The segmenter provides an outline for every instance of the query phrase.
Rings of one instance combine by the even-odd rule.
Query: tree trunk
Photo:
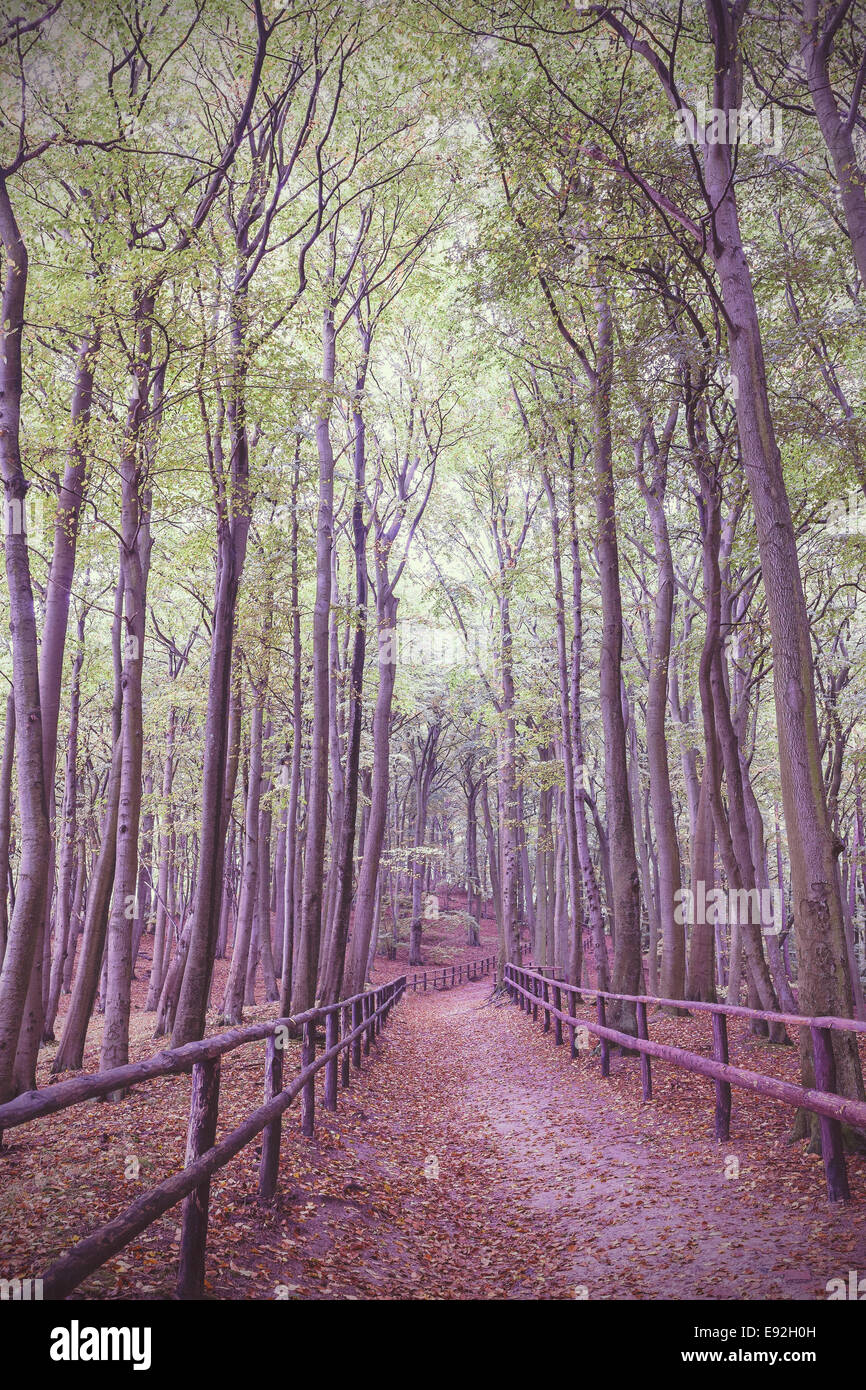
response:
[[[612,988],[615,993],[639,994],[642,974],[640,928],[640,888],[628,778],[625,728],[621,696],[623,631],[613,474],[613,445],[610,422],[613,358],[612,320],[607,297],[602,290],[598,294],[597,370],[592,386],[595,429],[594,466],[596,488],[597,548],[602,605],[602,643],[600,663],[600,693],[605,755],[605,799],[611,848],[612,906],[615,936]],[[635,1005],[624,1003],[614,1008],[612,1026],[629,1033],[637,1032]]]
[[[362,698],[367,627],[367,528],[364,521],[364,497],[366,481],[366,456],[365,427],[362,405],[371,336],[362,330],[361,340],[362,354],[361,365],[357,374],[353,412],[354,444],[354,494],[352,518],[355,571],[355,606],[352,657],[349,675],[349,710],[343,804],[339,843],[335,844],[337,870],[334,926],[322,972],[319,994],[323,1003],[333,1003],[339,999],[342,986],[352,898],[355,838],[356,834],[363,704]]]
[[[322,326],[322,401],[316,423],[316,437],[319,465],[319,485],[316,552],[316,592],[313,619],[313,717],[310,753],[310,794],[307,809],[307,827],[300,937],[293,989],[292,1008],[295,1013],[313,1007],[315,1002],[323,912],[323,879],[328,800],[329,707],[329,622],[331,598],[331,551],[333,543],[333,500],[334,458],[330,433],[330,420],[336,361],[336,340],[333,308],[329,305],[324,314]]]
[[[244,865],[242,887],[231,964],[221,1015],[224,1022],[235,1025],[242,1023],[247,971],[257,892],[259,865],[259,816],[262,776],[263,696],[256,691],[251,715],[249,774],[245,813]]]
[[[50,833],[45,793],[42,717],[39,684],[37,631],[26,534],[23,524],[27,486],[20,457],[20,430],[22,387],[22,341],[28,265],[27,253],[9,199],[5,176],[0,175],[0,234],[6,258],[0,326],[0,462],[6,502],[5,566],[9,595],[17,740],[18,795],[21,843],[15,902],[9,927],[0,986],[0,1104],[16,1094],[13,1072],[34,960],[41,949],[40,927],[44,924]]]
[[[66,958],[69,947],[69,933],[72,911],[73,876],[77,843],[77,797],[78,791],[77,764],[78,731],[80,707],[80,675],[84,658],[84,616],[78,621],[78,648],[73,662],[63,812],[63,839],[57,895],[54,952],[52,962],[49,994],[43,1028],[43,1040],[47,1042],[55,1040],[53,1030],[58,1008]]]
[[[376,593],[378,633],[378,689],[373,718],[373,764],[371,802],[364,851],[356,894],[350,966],[347,989],[350,996],[363,988],[373,924],[376,886],[387,818],[390,766],[390,731],[391,709],[396,673],[396,618],[398,601],[390,587],[383,559],[377,552],[376,561],[377,580]]]
[[[2,761],[0,761],[0,970],[2,966],[6,948],[8,931],[8,910],[10,879],[10,849],[12,826],[12,787],[15,747],[15,712],[14,693],[11,687],[6,702],[6,713],[4,729]]]

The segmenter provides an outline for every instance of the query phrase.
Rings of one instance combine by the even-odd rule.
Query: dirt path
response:
[[[327,1275],[319,1293],[309,1285],[310,1263],[302,1250],[292,1265],[298,1296],[467,1298],[824,1299],[828,1279],[866,1268],[862,1205],[834,1210],[824,1199],[817,1166],[812,1198],[791,1208],[774,1204],[771,1188],[745,1159],[738,1179],[725,1178],[725,1159],[743,1152],[734,1141],[723,1147],[682,1127],[664,1105],[641,1106],[600,1078],[597,1057],[572,1060],[515,1008],[491,1005],[488,981],[448,992],[409,998],[382,1039],[378,1058],[348,1102],[344,1117],[355,1133],[347,1154],[363,1174],[355,1217],[346,1224],[347,1208],[314,1222]],[[707,1095],[697,1094],[704,1133],[712,1116]],[[346,1238],[353,1229],[354,1260],[345,1265]]]
[[[720,1148],[711,1137],[712,1086],[654,1061],[654,1102],[641,1105],[637,1058],[614,1059],[611,1079],[601,1079],[597,1057],[583,1052],[574,1061],[511,1003],[492,1004],[490,979],[450,991],[405,996],[333,1115],[317,1106],[315,1136],[303,1138],[296,1107],[285,1116],[278,1197],[264,1208],[257,1199],[258,1145],[250,1145],[212,1184],[205,1295],[219,1299],[825,1299],[828,1279],[866,1276],[866,1161],[849,1164],[855,1200],[848,1209],[831,1208],[824,1195],[822,1161],[784,1143],[789,1117],[777,1108],[734,1106],[734,1140]],[[189,1079],[168,1078],[112,1107],[86,1107],[62,1128],[44,1121],[16,1137],[5,1155],[7,1185],[0,1208],[7,1266],[36,1276],[80,1235],[113,1216],[137,1193],[124,1176],[124,1154],[142,1155],[141,1190],[175,1169],[184,1150]],[[80,1288],[81,1298],[170,1298],[173,1292],[179,1239],[177,1210],[158,1221]],[[262,1055],[237,1055],[223,1077],[220,1132],[243,1119],[261,1082]],[[778,1066],[781,1060],[737,1039],[748,1063]]]

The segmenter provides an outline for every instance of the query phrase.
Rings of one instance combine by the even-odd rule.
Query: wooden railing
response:
[[[611,1043],[640,1053],[643,1100],[652,1099],[651,1057],[657,1057],[687,1071],[706,1076],[715,1082],[715,1137],[720,1140],[730,1139],[731,1087],[743,1089],[819,1115],[822,1149],[829,1200],[848,1201],[850,1196],[841,1127],[843,1123],[866,1133],[866,1103],[837,1095],[832,1032],[866,1033],[866,1022],[834,1017],[815,1017],[756,1011],[738,1006],[666,999],[645,995],[625,995],[565,983],[525,967],[506,964],[505,983],[514,1001],[536,1021],[541,1009],[544,1031],[550,1031],[553,1022],[555,1044],[563,1044],[563,1023],[569,1028],[572,1057],[576,1055],[577,1029],[584,1029],[601,1040],[601,1074],[609,1076]],[[809,1028],[814,1058],[815,1088],[807,1088],[729,1064],[727,1017],[777,1022],[792,1028]],[[680,1048],[651,1041],[648,1034],[647,1006],[711,1013],[714,1055],[712,1059]],[[637,1037],[606,1026],[606,1001],[635,1004]],[[574,997],[588,995],[596,999],[596,1021],[579,1017],[574,1014]],[[563,995],[570,1007],[563,1009]]]
[[[407,980],[407,988],[411,987],[414,993],[419,990],[425,993],[427,989],[444,989],[477,979],[489,974],[496,964],[496,957],[491,956],[480,960],[469,962],[464,965],[437,968],[412,975],[411,981]]]
[[[177,1295],[185,1299],[198,1298],[203,1293],[210,1178],[263,1131],[262,1151],[259,1168],[259,1197],[269,1201],[276,1193],[280,1153],[282,1114],[301,1095],[301,1130],[308,1137],[315,1131],[315,1074],[324,1067],[324,1109],[336,1111],[338,1086],[349,1087],[350,1064],[360,1070],[362,1050],[365,1056],[407,987],[405,976],[362,994],[288,1018],[232,1030],[110,1071],[80,1077],[20,1096],[0,1107],[0,1131],[99,1097],[121,1094],[128,1088],[162,1076],[193,1071],[185,1167],[133,1202],[123,1213],[81,1241],[43,1274],[43,1298],[60,1300],[168,1210],[183,1200],[182,1225]],[[216,1144],[221,1057],[237,1048],[263,1039],[267,1044],[264,1072],[265,1104]],[[290,1035],[301,1033],[301,1070],[287,1086],[283,1086],[283,1054]],[[324,1052],[316,1057],[316,1027],[324,1022]]]
[[[479,979],[491,973],[497,964],[497,956],[491,956],[480,960],[473,961],[457,966],[434,967],[431,971],[424,970],[421,974],[415,973],[409,981],[407,976],[407,989],[411,987],[414,993],[420,990],[425,993],[427,989],[444,989]],[[531,949],[529,943],[521,943],[519,949],[522,957]]]

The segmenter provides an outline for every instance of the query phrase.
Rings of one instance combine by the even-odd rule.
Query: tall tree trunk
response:
[[[49,994],[43,1028],[43,1038],[46,1042],[54,1040],[54,1024],[58,1009],[66,957],[69,946],[69,932],[72,913],[72,885],[77,843],[77,799],[78,791],[77,768],[78,732],[80,708],[80,675],[84,658],[84,615],[78,621],[78,645],[72,670],[63,816],[63,839],[57,895],[54,952],[52,962]]]
[[[715,890],[715,832],[709,785],[711,771],[709,759],[705,759],[694,834],[690,851],[691,874],[690,889],[692,905],[700,901],[700,884],[704,885],[705,895]],[[688,973],[685,998],[706,1002],[716,1002],[714,940],[714,924],[705,920],[693,920],[689,936]]]
[[[570,679],[574,775],[575,824],[582,883],[595,959],[597,988],[609,989],[608,958],[600,893],[590,848],[584,794],[586,781],[581,701],[583,632],[582,571],[580,552],[580,539],[576,523],[576,499],[574,441],[572,437],[568,450],[568,508],[569,514],[572,580],[571,587],[572,615],[571,668]]]
[[[251,721],[249,774],[245,813],[244,867],[241,895],[230,970],[222,1010],[222,1017],[225,1022],[238,1025],[242,1020],[247,970],[257,892],[259,865],[258,837],[262,774],[263,694],[256,692],[253,703]]]
[[[287,826],[283,959],[280,994],[280,1014],[287,1017],[291,1007],[294,953],[296,941],[295,926],[298,913],[298,901],[295,884],[300,861],[298,820],[303,730],[298,554],[299,445],[296,451],[292,484],[291,569],[292,641],[292,733],[291,764]]]
[[[42,717],[39,685],[38,644],[26,533],[23,524],[27,486],[19,454],[22,389],[22,340],[27,283],[28,257],[8,194],[5,176],[0,175],[0,234],[6,259],[0,327],[0,462],[6,502],[5,567],[9,594],[17,739],[18,802],[21,831],[21,846],[15,898],[0,981],[0,1104],[17,1091],[13,1075],[17,1045],[24,1018],[31,972],[41,946],[40,930],[44,922],[50,833],[45,792]]]
[[[731,370],[737,382],[736,410],[741,453],[751,495],[772,639],[774,687],[783,801],[789,849],[799,972],[800,1010],[813,1015],[852,1016],[853,999],[835,862],[837,847],[828,818],[822,772],[809,617],[800,571],[796,537],[769,400],[760,325],[751,274],[743,247],[729,146],[708,143],[703,151],[707,192],[714,208],[712,252],[721,285],[727,319]],[[713,106],[726,114],[740,109],[742,93],[742,66],[738,33],[744,11],[707,0],[708,25],[715,50]],[[839,1093],[863,1099],[864,1089],[855,1036],[847,1033],[832,1034]],[[805,1034],[801,1043],[801,1069],[805,1086],[814,1083],[811,1049]],[[817,1118],[800,1114],[799,1131],[810,1130],[817,1143]]]
[[[583,935],[583,895],[581,887],[581,869],[577,833],[577,814],[570,692],[570,681],[566,638],[564,590],[562,573],[560,521],[552,480],[546,469],[542,473],[551,522],[560,718],[565,795],[564,811],[571,918],[567,972],[568,981],[573,984],[581,983]]]
[[[396,618],[398,601],[389,584],[383,557],[376,553],[377,582],[376,593],[378,636],[378,689],[373,718],[373,763],[370,813],[356,896],[350,963],[347,988],[350,995],[363,989],[373,925],[376,887],[387,819],[390,766],[390,733],[391,709],[396,673]]]
[[[125,610],[122,723],[121,727],[122,759],[114,884],[107,939],[107,993],[100,1062],[103,1069],[124,1065],[128,1059],[132,966],[132,926],[138,882],[138,844],[142,789],[143,733],[142,674],[147,586],[151,546],[147,478],[153,450],[153,433],[158,427],[161,402],[161,380],[152,381],[151,373],[153,297],[146,292],[140,295],[136,310],[137,359],[132,370],[135,380],[130,400],[125,443],[121,458],[121,567],[124,578]],[[152,396],[153,415],[147,418]]]
[[[342,986],[351,907],[358,797],[363,704],[362,699],[367,627],[367,528],[364,521],[364,496],[366,480],[366,455],[365,426],[362,404],[370,346],[370,333],[361,330],[362,360],[357,374],[353,410],[354,446],[354,493],[352,519],[355,572],[355,606],[352,656],[349,674],[349,705],[343,811],[340,826],[340,841],[335,846],[337,867],[335,918],[328,954],[324,962],[319,992],[323,1003],[337,1002]]]
[[[500,652],[499,656],[501,691],[497,740],[497,779],[499,834],[499,877],[501,909],[499,979],[504,978],[504,964],[518,964],[517,895],[517,831],[518,815],[516,773],[516,741],[515,698],[513,667],[513,645],[507,575],[505,576],[499,598],[500,630]]]
[[[13,804],[12,799],[12,787],[15,747],[15,712],[14,691],[10,688],[6,703],[2,759],[0,763],[0,970],[5,956],[8,931],[8,910],[11,866],[10,855]]]
[[[262,797],[267,799],[259,813],[258,842],[258,934],[259,956],[267,1002],[275,1002],[279,996],[276,982],[273,958],[270,913],[271,861],[270,846],[272,823],[271,800],[272,785],[271,776],[271,756],[272,727],[269,719],[263,735],[267,754],[267,766],[263,765]]]
[[[661,993],[664,998],[682,999],[685,989],[685,930],[675,911],[682,889],[681,868],[666,738],[666,716],[675,584],[674,568],[664,504],[667,482],[667,452],[677,416],[672,411],[659,444],[651,427],[647,436],[654,468],[652,483],[645,482],[642,469],[638,468],[638,479],[648,511],[654,541],[657,579],[646,711],[646,740],[653,821],[655,827],[659,878],[658,909],[662,936]]]
[[[52,1066],[53,1073],[82,1067],[87,1030],[97,991],[103,958],[115,863],[116,832],[119,809],[122,757],[122,740],[117,738],[106,793],[106,807],[102,821],[100,850],[89,882],[82,943],[69,1007],[65,1020],[61,1043]]]
[[[612,908],[615,934],[612,991],[632,995],[640,992],[642,971],[640,928],[640,892],[632,809],[629,791],[625,728],[621,696],[623,628],[613,470],[613,445],[610,420],[613,362],[612,316],[605,291],[598,291],[597,366],[592,383],[595,434],[594,465],[596,492],[597,548],[602,607],[602,643],[600,663],[600,694],[605,756],[605,802],[611,848]],[[628,1033],[636,1033],[635,1005],[624,1002],[612,1011],[616,1027]]]
[[[166,956],[166,941],[168,914],[168,890],[173,817],[172,792],[175,765],[174,748],[177,715],[173,704],[169,710],[165,747],[161,801],[159,843],[159,861],[156,894],[157,900],[153,955],[149,985],[145,1006],[147,1012],[157,1008],[164,980]]]
[[[237,599],[244,568],[252,507],[249,479],[249,446],[246,410],[246,294],[237,286],[231,324],[232,344],[231,384],[226,410],[231,446],[229,478],[223,476],[220,442],[215,438],[213,480],[217,510],[217,570],[210,657],[201,800],[199,869],[187,951],[172,1035],[172,1045],[176,1047],[203,1037],[222,905],[228,814],[225,797],[229,745],[231,692]]]
[[[323,912],[323,878],[328,798],[329,705],[329,622],[331,598],[331,550],[333,543],[333,500],[334,458],[330,432],[330,420],[336,361],[336,338],[333,308],[329,305],[324,314],[322,326],[322,399],[316,424],[316,437],[319,465],[319,484],[316,559],[316,591],[313,620],[313,720],[310,754],[310,794],[307,810],[307,838],[304,871],[301,928],[292,999],[293,1012],[300,1012],[313,1006],[315,1002]]]

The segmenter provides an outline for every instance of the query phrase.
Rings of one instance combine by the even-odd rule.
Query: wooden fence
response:
[[[489,975],[496,964],[496,957],[491,956],[482,960],[473,961],[463,965],[438,968],[413,975],[411,981],[407,980],[407,988],[411,987],[414,993],[419,990],[425,993],[427,989],[444,989]]]
[[[364,993],[290,1018],[232,1030],[107,1072],[85,1075],[22,1095],[0,1107],[0,1132],[94,1098],[122,1095],[126,1089],[157,1077],[193,1071],[185,1167],[133,1202],[123,1213],[85,1238],[44,1272],[42,1293],[45,1299],[62,1299],[173,1206],[183,1201],[180,1257],[177,1296],[189,1300],[203,1295],[210,1178],[262,1132],[262,1152],[259,1167],[259,1197],[267,1201],[276,1194],[283,1113],[300,1094],[302,1133],[309,1136],[315,1131],[315,1073],[325,1068],[323,1107],[336,1111],[338,1086],[349,1086],[350,1064],[356,1069],[406,989],[406,976]],[[264,1070],[265,1104],[216,1144],[221,1056],[239,1047],[264,1039],[267,1043]],[[283,1053],[290,1034],[301,1032],[301,1070],[287,1086],[283,1086]],[[324,1023],[324,1052],[316,1057],[316,1028]]]
[[[850,1196],[841,1127],[843,1123],[866,1133],[866,1103],[837,1095],[832,1036],[833,1031],[866,1033],[866,1022],[834,1017],[814,1017],[755,1011],[744,1007],[610,993],[553,979],[525,966],[505,965],[505,983],[513,1000],[536,1021],[541,1010],[545,1033],[553,1024],[555,1044],[563,1044],[563,1024],[569,1027],[572,1056],[576,1055],[576,1029],[584,1029],[601,1040],[601,1074],[609,1076],[611,1043],[639,1053],[644,1101],[652,1097],[651,1057],[655,1056],[680,1068],[712,1079],[715,1084],[715,1137],[720,1140],[730,1139],[731,1087],[747,1090],[796,1108],[803,1108],[819,1116],[827,1188],[830,1201],[848,1201]],[[790,1028],[809,1028],[814,1056],[815,1088],[807,1088],[729,1064],[727,1018],[732,1017],[782,1023]],[[714,1055],[712,1059],[680,1048],[651,1041],[648,1034],[647,1005],[711,1013]],[[606,1026],[606,1001],[635,1004],[637,1037]],[[574,1016],[574,998],[589,995],[596,999],[596,1021]],[[564,995],[572,1011],[562,1007]]]
[[[410,986],[414,993],[419,990],[425,993],[427,989],[444,989],[481,978],[491,973],[496,967],[497,957],[491,956],[481,960],[471,961],[463,965],[437,968],[412,975],[411,981],[407,980],[407,990]],[[531,949],[529,943],[521,943],[519,950],[522,957]]]

